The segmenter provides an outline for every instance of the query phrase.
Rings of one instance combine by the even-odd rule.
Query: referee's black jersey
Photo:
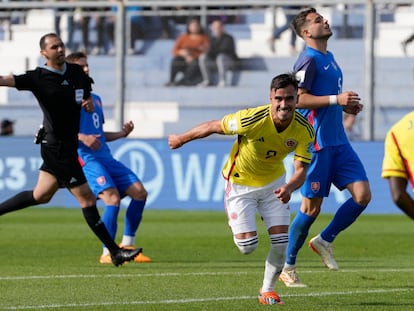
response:
[[[43,112],[43,123],[47,136],[57,141],[60,141],[77,146],[80,118],[81,100],[89,97],[91,92],[91,84],[90,79],[79,65],[66,63],[63,71],[44,66],[28,71],[24,74],[14,76],[16,89],[31,91],[37,99]]]

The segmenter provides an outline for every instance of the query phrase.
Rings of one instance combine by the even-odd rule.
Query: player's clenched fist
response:
[[[174,134],[170,134],[168,137],[168,143],[171,149],[176,149],[182,146],[182,142],[179,135]]]

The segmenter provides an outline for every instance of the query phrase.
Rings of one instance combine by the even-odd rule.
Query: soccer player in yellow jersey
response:
[[[382,177],[388,179],[390,191],[394,202],[404,213],[412,219],[414,219],[414,201],[407,191],[407,185],[409,180],[413,191],[414,189],[414,154],[413,150],[414,134],[414,111],[409,113],[396,123],[392,127],[387,134],[385,141],[384,152],[384,156],[382,170]]]
[[[237,135],[229,156],[222,172],[226,181],[225,196],[225,207],[229,225],[232,231],[234,242],[242,254],[248,254],[254,251],[258,245],[258,238],[256,226],[256,211],[260,214],[267,229],[270,239],[270,248],[265,264],[264,279],[258,296],[260,304],[282,304],[281,300],[274,290],[275,284],[283,267],[288,239],[288,229],[290,221],[290,209],[288,203],[294,190],[298,189],[303,183],[306,177],[307,167],[311,160],[311,149],[314,139],[314,129],[305,118],[295,111],[297,100],[298,83],[293,73],[286,73],[277,76],[272,79],[270,87],[270,104],[243,110],[226,115],[220,120],[212,120],[201,124],[179,135],[171,134],[168,138],[168,142],[171,149],[175,149],[192,140],[206,137],[212,134],[231,135]],[[294,172],[291,178],[286,181],[283,159],[294,151]]]

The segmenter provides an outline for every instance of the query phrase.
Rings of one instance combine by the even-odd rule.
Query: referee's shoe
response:
[[[129,249],[121,248],[116,252],[117,253],[111,254],[112,263],[116,266],[122,265],[124,262],[128,262],[132,260],[138,255],[142,252],[142,248],[133,249]]]

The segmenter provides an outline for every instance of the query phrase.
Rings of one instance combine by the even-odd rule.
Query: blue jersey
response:
[[[81,142],[79,140],[78,153],[83,169],[84,174],[93,193],[97,196],[103,191],[109,188],[116,188],[123,197],[126,191],[134,182],[141,182],[134,172],[119,161],[114,159],[107,144],[103,128],[104,117],[101,98],[97,94],[92,94],[92,98],[94,105],[94,112],[89,113],[81,109],[80,128],[79,132],[88,135],[100,135],[99,138],[101,144],[101,148],[97,150],[92,150]]]
[[[94,151],[92,150],[81,142],[79,142],[78,149],[78,153],[82,160],[82,161],[86,162],[90,157],[97,158],[104,160],[107,159],[112,158],[111,152],[106,142],[106,141],[103,129],[104,117],[101,98],[97,94],[91,93],[94,106],[94,111],[91,113],[87,112],[83,109],[81,109],[80,126],[79,132],[83,134],[90,135],[100,135],[99,138],[101,145],[101,149]]]
[[[305,89],[311,94],[317,96],[336,95],[341,93],[343,80],[342,72],[335,60],[332,53],[328,51],[326,54],[312,48],[306,46],[305,50],[300,54],[294,66],[294,70],[300,80],[299,87]],[[322,108],[314,109],[297,109],[300,113],[306,117],[313,126],[315,131],[315,138],[314,148],[316,152],[327,146],[336,146],[349,143],[343,126],[343,111],[341,105],[331,105]]]

